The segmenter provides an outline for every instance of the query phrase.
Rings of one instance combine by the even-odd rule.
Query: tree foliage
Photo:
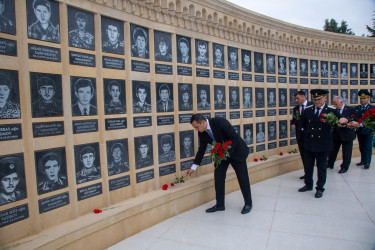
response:
[[[351,31],[351,30],[348,26],[347,22],[344,20],[342,20],[340,26],[338,24],[336,20],[332,18],[333,19],[325,19],[324,30],[324,31],[328,31],[330,32],[346,34],[351,35],[355,35],[355,33]]]
[[[372,18],[373,24],[372,23],[372,28],[368,25],[366,25],[366,27],[368,31],[368,32],[371,34],[367,36],[371,37],[375,37],[375,18]],[[375,15],[375,10],[374,12],[374,17]]]

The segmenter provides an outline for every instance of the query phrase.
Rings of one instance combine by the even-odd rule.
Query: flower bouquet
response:
[[[337,116],[331,112],[325,114],[323,113],[321,113],[320,116],[320,121],[326,123],[328,123],[333,129],[333,127],[338,126],[339,122],[339,120]]]
[[[230,147],[231,148],[232,141],[230,140],[226,142],[225,143],[213,142],[211,152],[211,157],[214,163],[215,168],[220,164],[222,160],[228,160],[226,159],[230,156],[229,151]]]
[[[358,120],[358,123],[362,123],[364,127],[368,128],[368,129],[372,130],[372,134],[375,134],[375,110],[374,108],[370,108],[370,109],[366,111],[363,115],[361,119]]]
[[[295,118],[296,121],[300,120],[300,117],[301,115],[298,109],[292,116],[294,120]]]

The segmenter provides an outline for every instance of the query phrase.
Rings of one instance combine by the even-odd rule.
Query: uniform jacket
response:
[[[375,108],[375,106],[368,104],[364,110],[362,112],[362,105],[359,105],[355,107],[355,111],[357,112],[357,117],[358,119],[362,118],[363,114],[368,110],[372,108]],[[369,129],[362,127],[361,127],[357,130],[357,134],[366,135],[368,135],[372,134],[372,131]]]
[[[303,139],[303,132],[301,130],[301,120],[302,116],[300,114],[300,119],[298,120],[294,117],[292,117],[291,124],[296,126],[296,137],[297,141],[301,141],[299,140]],[[296,112],[299,111],[300,105],[296,105],[293,109],[293,116],[295,116]],[[311,102],[307,102],[307,104],[305,108],[305,112],[307,108],[308,107],[313,105],[313,103]]]
[[[335,127],[333,131],[333,139],[335,140],[339,140],[344,142],[348,142],[354,140],[356,136],[355,130],[353,129],[341,127]],[[355,120],[356,122],[357,118],[357,117],[355,109],[352,107],[345,105],[343,110],[341,116],[346,118],[349,120],[347,121]],[[352,116],[353,114],[354,116],[354,117]]]

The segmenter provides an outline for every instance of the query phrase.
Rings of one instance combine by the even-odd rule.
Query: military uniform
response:
[[[173,161],[175,160],[175,151],[169,151],[168,153],[164,153],[159,156],[159,162],[160,164]]]
[[[42,40],[47,41],[54,42],[58,43],[60,40],[58,27],[54,27],[52,23],[50,21],[47,29],[44,29],[39,21],[34,23],[28,27],[28,35],[30,38]]]
[[[88,32],[82,31],[78,30],[80,29],[76,29],[74,30],[69,32],[69,40],[70,46],[87,49],[93,50],[94,48],[94,36]]]
[[[63,113],[62,107],[62,103],[59,101],[55,99],[52,99],[51,102],[45,102],[43,98],[40,98],[40,99],[33,103],[32,105],[32,109],[33,117],[55,116],[61,116]]]
[[[114,44],[111,44],[111,43],[107,41],[108,42],[103,42],[102,47],[102,51],[105,52],[119,54],[124,54],[124,42],[119,42],[119,41]]]
[[[111,162],[108,166],[108,175],[110,176],[121,173],[129,171],[129,167],[128,163],[122,160],[118,162]]]
[[[136,113],[150,113],[151,111],[151,105],[147,103],[145,103],[137,102],[133,104],[133,112]]]
[[[76,173],[76,177],[77,183],[78,184],[90,181],[101,178],[100,167],[98,167],[92,166],[91,168],[87,168],[83,167],[84,168],[80,171]]]

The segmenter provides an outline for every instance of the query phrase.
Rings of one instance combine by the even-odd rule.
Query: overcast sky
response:
[[[335,19],[340,25],[342,20],[345,20],[356,36],[360,36],[363,34],[368,35],[366,25],[372,26],[375,8],[375,0],[362,0],[358,1],[350,0],[312,0],[308,1],[300,0],[226,0],[228,1],[258,13],[284,21],[294,24],[314,29],[323,30],[324,22],[325,19]]]

